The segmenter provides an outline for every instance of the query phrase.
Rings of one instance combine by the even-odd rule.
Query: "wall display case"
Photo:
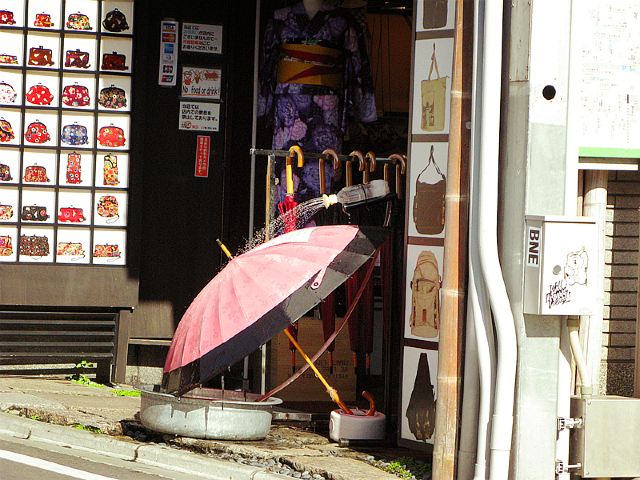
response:
[[[53,263],[83,265],[126,265],[126,245],[131,127],[130,116],[132,100],[133,0],[22,0],[0,1],[0,80],[0,263]]]

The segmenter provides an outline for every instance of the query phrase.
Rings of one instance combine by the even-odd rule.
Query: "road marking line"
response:
[[[111,477],[107,477],[73,468],[25,455],[3,450],[0,450],[0,458],[15,462],[20,463],[41,469],[50,471],[77,478],[83,480],[117,480]]]

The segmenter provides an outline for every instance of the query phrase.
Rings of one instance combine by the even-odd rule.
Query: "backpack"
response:
[[[432,251],[427,250],[420,253],[416,265],[411,283],[412,296],[410,322],[411,334],[417,336],[425,338],[434,338],[438,336],[440,320],[440,314],[439,310],[440,304],[440,289],[441,281],[438,269],[438,261]]]

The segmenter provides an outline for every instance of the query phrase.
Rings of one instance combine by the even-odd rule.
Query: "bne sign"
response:
[[[528,236],[527,259],[527,265],[536,266],[540,266],[540,236],[541,232],[539,228],[530,227],[528,230]]]

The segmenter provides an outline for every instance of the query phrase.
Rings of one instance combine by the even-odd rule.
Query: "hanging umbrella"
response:
[[[176,330],[164,367],[163,386],[167,392],[181,394],[213,377],[240,359],[254,351],[276,334],[296,321],[340,285],[370,258],[386,237],[387,231],[381,228],[338,225],[305,228],[282,235],[235,258],[204,288],[188,308]]]

